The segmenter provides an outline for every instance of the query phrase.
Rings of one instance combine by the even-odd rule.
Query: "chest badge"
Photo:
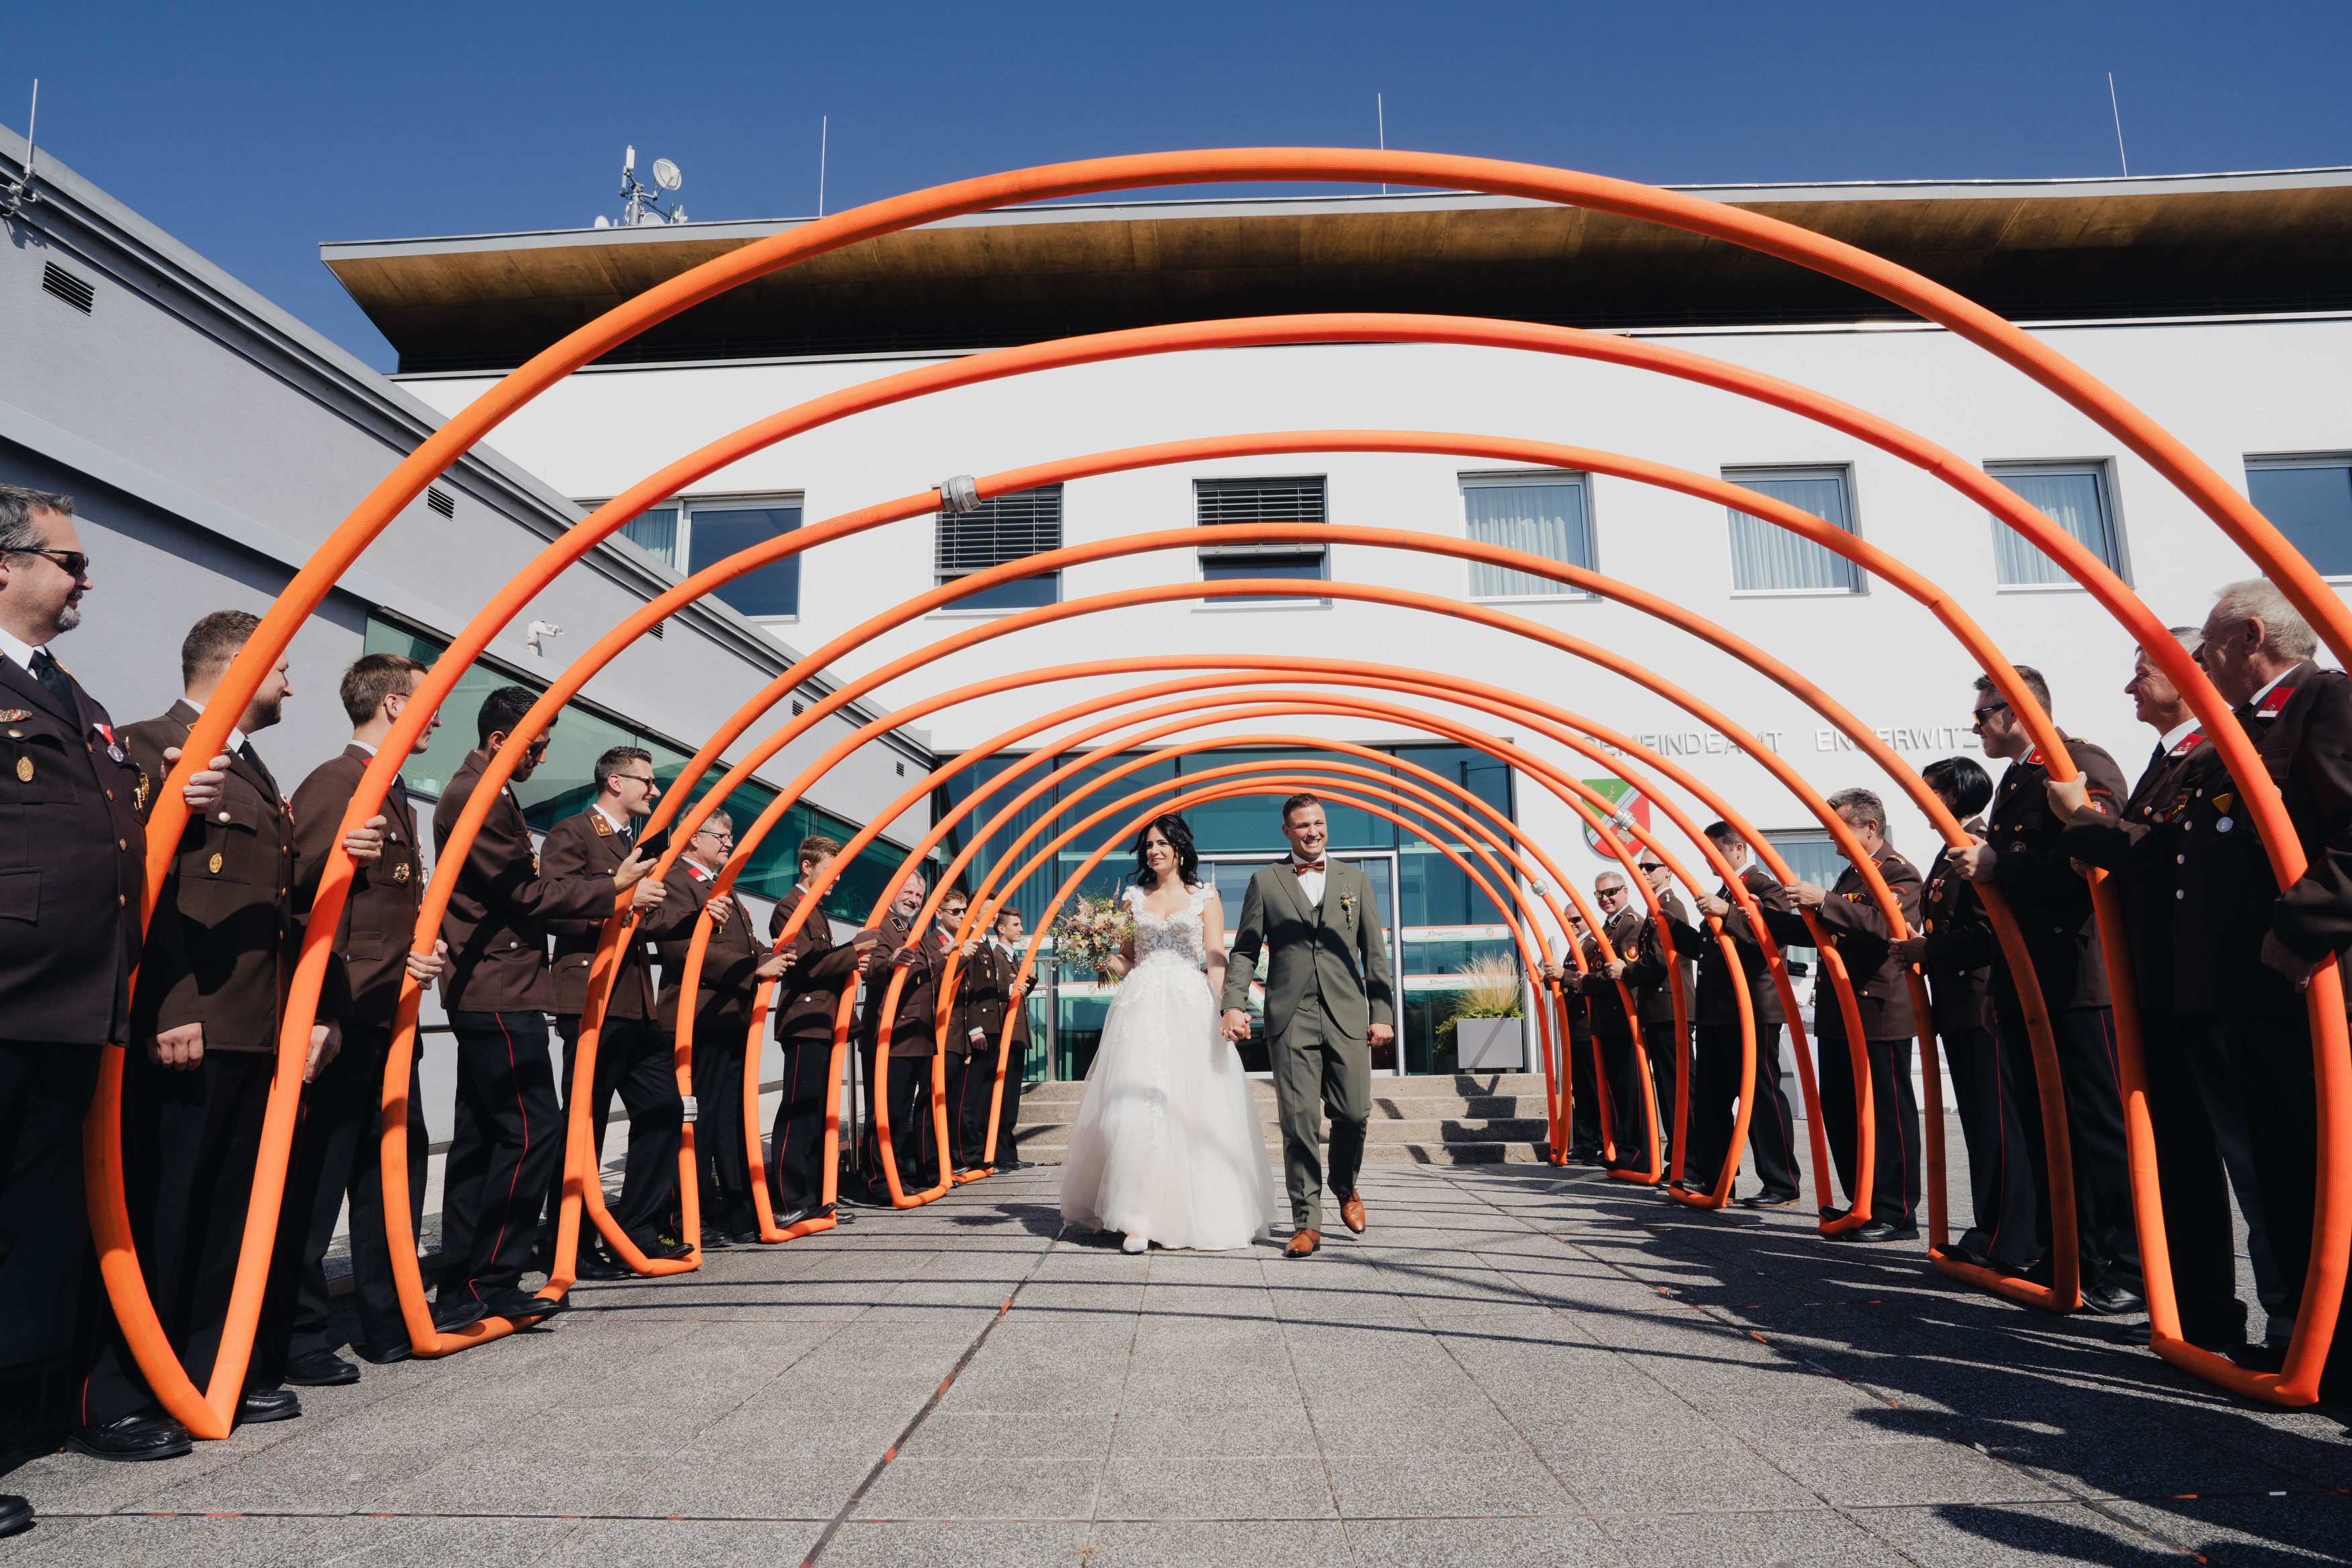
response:
[[[0,722],[13,723],[30,718],[30,710],[16,709],[0,710]]]
[[[2226,834],[2233,828],[2233,819],[2226,815],[2218,819],[2215,826],[2215,831]]]
[[[16,762],[15,771],[19,781],[28,783],[33,779],[35,773],[34,763],[29,756],[20,756]]]
[[[140,769],[138,779],[133,789],[133,812],[144,812],[153,784],[143,769]]]
[[[394,865],[392,875],[394,882],[404,884],[410,880],[412,868],[404,861]]]
[[[215,851],[209,858],[208,868],[211,873],[217,874],[221,871],[224,862],[224,856],[220,853]]]

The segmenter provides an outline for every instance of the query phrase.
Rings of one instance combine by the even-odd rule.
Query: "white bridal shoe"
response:
[[[1150,1246],[1148,1237],[1141,1234],[1128,1234],[1122,1242],[1121,1248],[1124,1253],[1134,1255],[1145,1253]]]

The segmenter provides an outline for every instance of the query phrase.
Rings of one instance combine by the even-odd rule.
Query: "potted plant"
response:
[[[1516,1071],[1522,1066],[1523,1014],[1518,970],[1510,960],[1491,956],[1474,960],[1464,972],[1468,983],[1454,993],[1459,1000],[1455,1011],[1437,1026],[1438,1037],[1452,1035],[1455,1047],[1457,1071]]]

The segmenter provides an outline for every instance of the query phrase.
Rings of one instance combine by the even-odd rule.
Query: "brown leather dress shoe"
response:
[[[1350,1232],[1360,1234],[1365,1230],[1367,1222],[1365,1208],[1360,1194],[1350,1194],[1340,1205],[1340,1215]]]
[[[1284,1255],[1290,1258],[1303,1258],[1313,1255],[1319,1247],[1320,1242],[1319,1232],[1310,1228],[1301,1228],[1296,1232],[1284,1250]]]

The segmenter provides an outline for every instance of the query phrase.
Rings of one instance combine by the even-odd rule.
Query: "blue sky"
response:
[[[0,34],[0,121],[22,132],[30,78],[43,79],[39,142],[77,170],[379,367],[391,352],[316,259],[320,240],[572,226],[613,210],[622,145],[681,164],[689,214],[711,220],[807,215],[815,207],[819,115],[831,116],[828,208],[990,170],[1108,153],[1211,145],[1373,143],[1375,92],[1384,94],[1390,145],[1538,161],[1661,183],[2112,174],[2118,167],[2105,73],[2115,71],[2135,174],[2352,164],[2351,4],[2042,4],[1255,5],[126,5],[82,2],[14,9]]]

